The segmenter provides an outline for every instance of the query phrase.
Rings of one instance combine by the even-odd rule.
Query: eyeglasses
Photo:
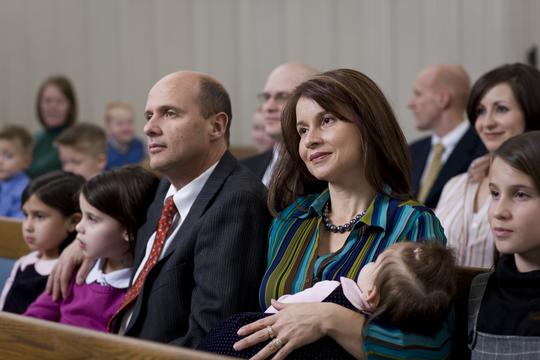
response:
[[[265,92],[257,94],[257,98],[261,104],[265,103],[271,99],[272,97],[276,103],[283,104],[288,100],[291,94],[292,93],[286,92],[278,92],[273,95],[269,93]]]

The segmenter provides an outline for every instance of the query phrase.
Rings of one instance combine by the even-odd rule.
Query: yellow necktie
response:
[[[425,178],[421,185],[418,197],[418,201],[423,202],[425,201],[434,182],[437,177],[439,172],[442,165],[442,155],[444,151],[444,147],[441,143],[437,143],[434,147],[432,160]]]

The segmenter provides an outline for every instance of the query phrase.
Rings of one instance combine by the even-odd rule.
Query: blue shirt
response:
[[[106,170],[125,165],[132,164],[138,164],[142,162],[146,155],[145,147],[142,141],[138,138],[134,138],[129,147],[127,152],[121,152],[108,140],[107,147],[107,161]]]
[[[24,218],[21,201],[22,194],[29,182],[29,178],[24,172],[18,172],[13,176],[3,181],[0,181],[0,216],[16,218],[20,219]]]

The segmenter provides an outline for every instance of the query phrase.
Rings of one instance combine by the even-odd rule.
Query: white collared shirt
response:
[[[108,285],[114,288],[119,289],[125,289],[129,287],[129,282],[132,272],[132,268],[130,267],[121,269],[108,273],[104,273],[102,269],[104,264],[103,259],[99,258],[87,276],[85,282],[87,284],[91,284],[95,282],[101,285]]]
[[[431,139],[431,148],[420,181],[421,185],[422,184],[432,161],[434,148],[436,144],[441,143],[444,147],[444,149],[441,160],[443,165],[447,160],[454,150],[456,146],[461,139],[469,129],[470,125],[468,120],[464,119],[460,124],[442,138],[435,134],[432,134]]]
[[[273,175],[275,166],[279,157],[280,146],[276,143],[273,148],[273,154],[272,159],[265,172],[262,179],[263,184],[268,188]]]
[[[169,235],[166,240],[160,255],[161,260],[170,246],[176,234],[180,228],[183,222],[188,215],[191,208],[196,199],[219,162],[215,163],[200,175],[189,183],[180,189],[176,189],[172,182],[163,201],[165,203],[166,199],[172,195],[176,207],[178,211],[173,220],[174,229],[169,231]],[[136,271],[133,281],[134,284],[148,260],[156,235],[156,231],[154,231],[147,243],[145,255]],[[130,308],[126,313],[123,319],[119,333],[123,334],[128,325],[134,309]]]

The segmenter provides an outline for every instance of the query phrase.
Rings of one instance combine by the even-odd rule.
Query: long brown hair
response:
[[[349,69],[339,69],[320,74],[298,86],[291,95],[281,117],[283,144],[278,162],[270,185],[268,203],[269,209],[274,215],[296,200],[297,196],[320,191],[327,187],[326,183],[318,180],[310,174],[299,154],[300,137],[296,127],[296,104],[301,97],[313,100],[326,110],[342,120],[355,123],[359,128],[363,144],[362,151],[365,159],[366,179],[376,192],[384,192],[384,184],[389,185],[392,190],[391,196],[399,198],[410,198],[410,159],[406,141],[392,110],[383,93],[373,81],[365,75],[357,71]]]

